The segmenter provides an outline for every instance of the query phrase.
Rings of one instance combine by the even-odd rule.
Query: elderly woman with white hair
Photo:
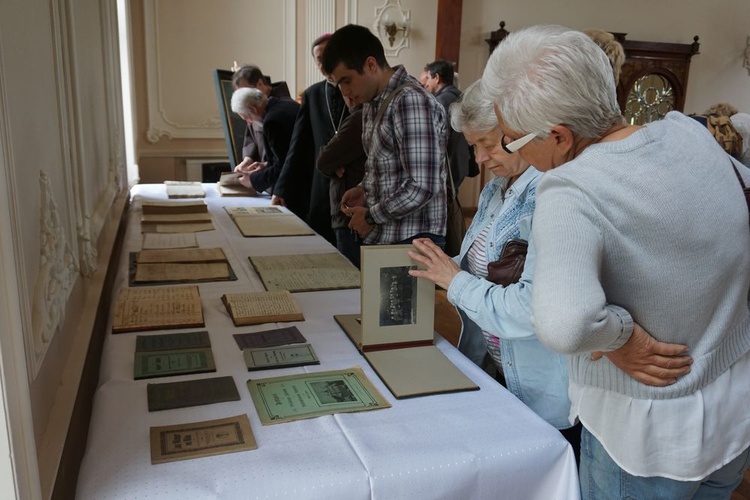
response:
[[[503,285],[492,281],[490,269],[509,245],[529,241],[535,204],[536,186],[541,174],[518,155],[505,152],[500,144],[501,135],[492,105],[481,90],[481,82],[476,82],[466,89],[459,101],[450,106],[451,126],[463,134],[475,151],[476,161],[496,176],[483,188],[478,204],[478,210],[464,238],[459,255],[453,260],[429,239],[418,239],[413,244],[420,253],[410,252],[413,258],[424,265],[427,270],[411,271],[411,275],[431,280],[448,291],[447,298],[457,309],[462,322],[462,332],[458,349],[479,365],[488,351],[498,370],[499,378],[514,395],[562,433],[571,444],[578,457],[581,426],[568,423],[570,404],[567,393],[568,381],[566,359],[543,345],[535,337],[530,321],[531,277],[534,265],[533,248],[529,251],[520,276],[502,275]]]
[[[750,180],[748,170],[725,153],[703,126],[676,111],[645,127],[628,125],[620,114],[609,60],[585,34],[555,25],[523,29],[508,36],[492,54],[482,79],[498,115],[504,146],[546,172],[539,184],[532,236],[537,249],[532,298],[533,325],[540,339],[558,352],[570,354],[571,419],[578,417],[584,426],[581,445],[581,485],[584,498],[729,498],[750,462],[750,311],[747,304],[750,287],[750,236],[747,207],[737,176]]]

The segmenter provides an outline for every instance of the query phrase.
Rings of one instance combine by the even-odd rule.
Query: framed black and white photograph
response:
[[[409,271],[418,268],[418,264],[409,257],[408,251],[412,249],[412,245],[374,245],[361,247],[361,337],[360,342],[363,350],[367,350],[367,346],[408,342],[432,344],[434,330],[434,284],[428,280],[420,280],[409,275]]]

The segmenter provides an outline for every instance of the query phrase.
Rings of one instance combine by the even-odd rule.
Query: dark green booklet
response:
[[[229,376],[218,377],[156,384],[147,384],[148,408],[149,412],[211,404],[223,402],[241,400],[233,377]]]
[[[200,348],[168,351],[140,352],[135,352],[134,375],[135,380],[140,379],[199,373],[216,371],[214,359],[210,348]]]
[[[139,334],[136,338],[136,352],[161,351],[201,348],[212,347],[207,330],[194,332],[151,335],[147,336]]]

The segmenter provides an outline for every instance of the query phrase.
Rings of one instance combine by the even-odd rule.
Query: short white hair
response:
[[[450,105],[450,118],[452,128],[458,132],[465,132],[483,134],[491,131],[498,126],[498,122],[494,110],[493,102],[487,98],[481,87],[481,79],[470,85],[463,93],[459,99]]]
[[[232,93],[231,100],[231,107],[232,111],[238,114],[250,114],[249,106],[257,107],[261,105],[267,98],[263,92],[255,88],[242,87],[237,89]]]
[[[483,87],[489,99],[498,106],[499,112],[507,127],[519,133],[535,133],[544,139],[553,127],[562,123],[580,138],[599,138],[614,124],[622,123],[611,66],[606,54],[584,33],[560,26],[540,25],[513,32],[500,43],[490,57],[482,77]]]

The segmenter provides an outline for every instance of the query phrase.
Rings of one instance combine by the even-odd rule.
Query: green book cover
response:
[[[318,359],[310,344],[303,344],[301,345],[295,345],[258,349],[247,349],[243,350],[243,355],[249,371],[276,368],[302,366],[307,365],[320,364]]]
[[[169,334],[147,335],[138,335],[136,338],[136,352],[162,351],[203,348],[210,348],[211,344],[208,331],[198,331],[192,332]]]
[[[135,352],[134,379],[140,379],[217,371],[210,347],[200,349],[191,349],[168,351],[146,352]]]
[[[155,384],[147,384],[148,408],[149,412],[211,404],[229,401],[238,401],[240,397],[234,379],[230,376],[219,377]]]

